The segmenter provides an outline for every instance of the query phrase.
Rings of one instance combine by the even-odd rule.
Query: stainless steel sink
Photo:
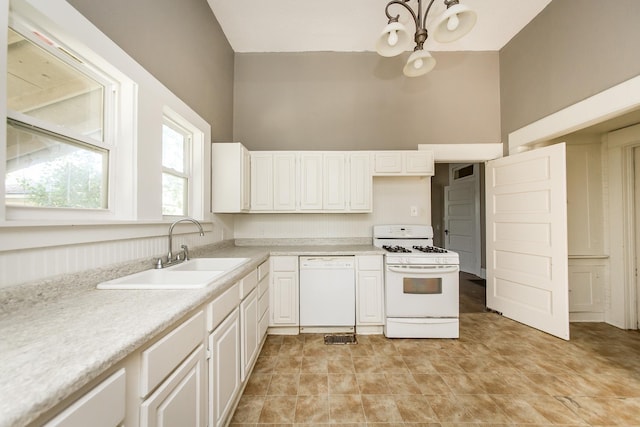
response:
[[[158,290],[162,289],[169,290],[192,289],[202,288],[209,285],[222,275],[233,270],[250,259],[248,258],[196,258],[168,268],[147,270],[101,283],[97,285],[97,289],[127,289],[132,290],[139,289]]]

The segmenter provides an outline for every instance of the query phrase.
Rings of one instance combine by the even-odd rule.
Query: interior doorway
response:
[[[434,230],[434,244],[456,252],[460,255],[460,270],[483,279],[486,277],[484,267],[484,227],[484,163],[437,163],[435,174],[432,180],[432,223]]]

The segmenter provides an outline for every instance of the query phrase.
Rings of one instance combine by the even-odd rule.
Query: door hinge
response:
[[[207,349],[206,352],[206,360],[210,360],[212,357],[212,353],[210,349]]]

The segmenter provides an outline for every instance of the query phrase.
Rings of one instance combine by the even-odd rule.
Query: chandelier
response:
[[[409,77],[419,76],[427,73],[435,67],[436,61],[429,52],[422,48],[428,37],[426,26],[426,19],[435,0],[430,0],[424,15],[422,13],[422,0],[417,0],[417,13],[407,4],[412,0],[392,0],[386,5],[385,12],[388,22],[376,44],[376,50],[381,56],[390,57],[398,55],[408,50],[411,44],[411,35],[405,26],[398,21],[400,15],[392,16],[389,12],[389,8],[395,4],[404,7],[412,16],[415,26],[414,40],[416,45],[403,70],[404,74]],[[476,12],[466,6],[459,4],[459,0],[443,0],[447,8],[437,19],[432,30],[435,41],[446,43],[457,40],[468,33],[474,27],[477,17]]]

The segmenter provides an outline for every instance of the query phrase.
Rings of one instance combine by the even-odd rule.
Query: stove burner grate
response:
[[[415,249],[422,252],[429,253],[447,253],[449,252],[445,249],[437,247],[429,246],[413,246],[413,249]]]
[[[384,245],[381,247],[389,252],[396,253],[409,253],[412,251],[411,250],[401,246]]]

